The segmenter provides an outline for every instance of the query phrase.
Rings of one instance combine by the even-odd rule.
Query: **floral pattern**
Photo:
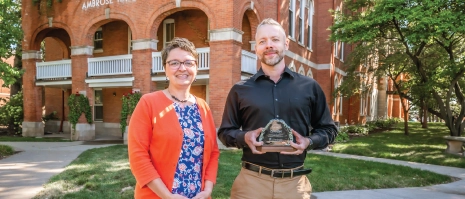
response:
[[[189,198],[195,197],[201,190],[202,181],[201,180],[204,145],[204,134],[200,115],[197,104],[183,107],[185,108],[180,107],[178,103],[174,103],[175,110],[180,124],[184,134],[181,153],[180,154],[177,166],[172,189],[172,193],[182,195]]]

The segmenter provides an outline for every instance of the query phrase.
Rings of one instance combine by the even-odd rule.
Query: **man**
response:
[[[281,25],[273,19],[266,19],[257,26],[255,51],[261,62],[261,69],[249,79],[235,84],[231,89],[226,102],[221,126],[218,131],[218,137],[225,146],[243,148],[242,168],[231,189],[231,199],[241,199],[272,198],[279,199],[310,198],[311,186],[306,174],[310,173],[311,169],[304,169],[303,165],[307,149],[319,149],[324,148],[333,141],[337,134],[337,129],[331,117],[324,94],[317,82],[310,78],[291,71],[285,66],[284,57],[284,51],[288,49],[289,45],[285,32]],[[262,130],[271,119],[283,119],[293,130],[294,142],[290,145],[297,150],[293,152],[272,152],[264,153],[257,150],[256,146],[262,146],[264,142],[258,142],[257,138]]]

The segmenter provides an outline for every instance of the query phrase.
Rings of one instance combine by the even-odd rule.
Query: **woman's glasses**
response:
[[[187,60],[183,62],[182,62],[175,60],[170,60],[172,61],[167,61],[166,63],[169,67],[173,69],[177,69],[182,65],[183,65],[187,68],[190,68],[196,66],[196,60]]]

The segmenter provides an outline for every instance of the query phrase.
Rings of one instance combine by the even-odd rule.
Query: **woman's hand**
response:
[[[191,199],[208,199],[210,197],[211,193],[211,191],[203,191],[199,193],[194,197]]]
[[[169,198],[168,196],[168,199],[189,199],[187,197],[177,194],[171,194]]]

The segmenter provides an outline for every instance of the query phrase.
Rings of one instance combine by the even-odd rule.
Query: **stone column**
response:
[[[94,100],[94,92],[92,88],[88,87],[88,85],[85,81],[88,68],[88,58],[93,56],[93,46],[72,46],[71,49],[72,83],[72,94],[78,93],[84,95],[88,97],[91,108],[93,108]],[[71,134],[72,140],[95,140],[95,124],[88,124],[85,117],[83,113],[77,122],[75,130],[71,129]]]
[[[208,101],[214,117],[215,125],[219,127],[224,109],[226,99],[231,87],[241,79],[241,61],[242,31],[232,28],[226,28],[222,29],[210,30],[210,55],[209,88],[207,96],[209,97]]]
[[[148,39],[141,39],[132,41],[133,45],[132,56],[133,54],[132,63],[132,71],[134,78],[133,89],[138,89],[143,94],[149,93],[155,90],[156,85],[152,82],[151,78],[152,70],[151,71],[152,65],[152,52],[156,51],[157,45],[158,40]]]
[[[32,51],[23,51],[22,61],[23,67],[25,72],[23,76],[23,94],[24,120],[22,124],[22,136],[27,137],[42,137],[44,134],[44,125],[42,122],[42,87],[38,87],[35,85],[36,69],[36,62],[42,62],[42,54],[38,51],[30,50]]]

